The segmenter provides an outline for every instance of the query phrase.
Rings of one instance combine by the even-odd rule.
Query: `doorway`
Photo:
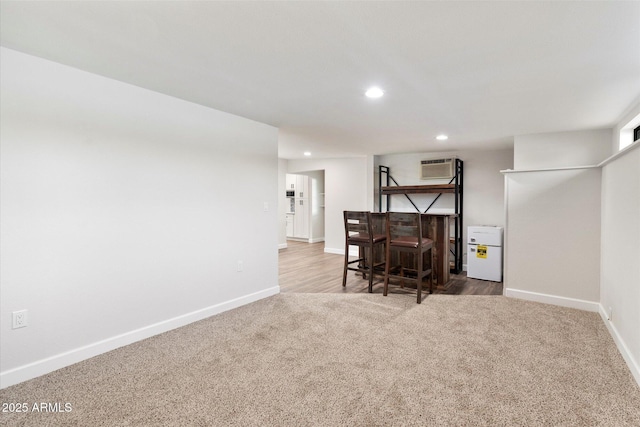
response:
[[[286,223],[285,227],[286,241],[290,240],[309,243],[325,242],[325,187],[324,170],[311,171],[299,172],[292,174],[287,173],[285,181],[287,199],[285,203],[286,211]]]

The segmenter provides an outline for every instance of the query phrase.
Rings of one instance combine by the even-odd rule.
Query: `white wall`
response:
[[[505,270],[505,295],[520,296],[525,292],[596,303],[599,299],[600,194],[600,169],[588,169],[514,173],[505,176],[508,195]],[[577,308],[589,308],[576,304]]]
[[[0,376],[2,388],[131,342],[278,292],[277,259],[277,129],[272,127],[17,52],[1,48],[1,233]],[[11,311],[28,309],[29,327],[11,330]],[[243,272],[236,272],[237,260],[243,260]],[[265,201],[271,209],[263,211]]]
[[[325,186],[325,252],[344,254],[344,233],[343,210],[372,210],[371,180],[367,173],[372,167],[368,164],[372,159],[368,157],[355,157],[353,158],[327,159],[316,159],[288,160],[288,173],[300,173],[308,171],[324,170]]]
[[[636,380],[640,385],[640,244],[640,170],[640,144],[636,143],[635,147],[603,167],[602,174],[602,243],[601,254],[600,303],[604,312],[603,318],[607,318],[611,309],[612,315],[609,324],[620,349],[635,376]]]
[[[580,169],[570,169],[576,166],[595,165],[606,157],[610,148],[611,130],[585,131],[542,134],[516,137],[514,141],[514,164],[525,170],[567,167],[563,170],[543,170],[527,172],[505,173],[505,194],[507,206],[507,218],[505,242],[505,295],[515,296],[596,311],[598,307],[599,296],[600,198],[601,170],[596,167]]]
[[[606,158],[611,154],[611,129],[550,133],[517,136],[514,141],[514,169],[518,170],[552,168],[558,167],[563,168],[577,166],[596,165]]]
[[[287,247],[286,228],[287,199],[285,191],[286,183],[287,165],[288,163],[286,159],[278,159],[278,226],[278,247],[282,249]]]
[[[389,166],[391,176],[401,185],[421,185],[436,182],[420,180],[420,161],[431,159],[457,157],[464,161],[463,200],[463,242],[466,242],[466,235],[467,227],[471,225],[489,225],[504,226],[504,180],[500,170],[512,168],[513,164],[513,149],[489,151],[469,151],[430,153],[411,153],[376,156],[376,175],[378,171],[377,165]],[[443,194],[429,211],[433,213],[454,212],[454,200],[453,195]],[[403,195],[393,195],[391,202],[392,211],[402,211],[415,212],[415,209]],[[423,195],[418,194],[409,196],[423,212],[437,195],[427,194]],[[466,245],[463,245],[465,255],[463,261],[466,265]]]

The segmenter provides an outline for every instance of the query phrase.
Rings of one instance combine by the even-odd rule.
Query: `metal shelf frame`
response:
[[[463,161],[455,158],[455,174],[448,184],[400,186],[396,180],[391,176],[389,166],[378,165],[378,212],[385,212],[391,210],[391,195],[404,195],[410,202],[417,212],[426,213],[432,208],[441,195],[446,193],[454,195],[454,213],[455,213],[453,229],[454,229],[453,246],[450,250],[454,257],[454,260],[451,272],[458,274],[462,271],[462,266],[463,244],[462,240],[463,230],[463,181],[464,175]],[[438,194],[427,208],[422,212],[408,194],[423,194],[425,193]],[[383,205],[383,196],[384,198],[384,208]]]

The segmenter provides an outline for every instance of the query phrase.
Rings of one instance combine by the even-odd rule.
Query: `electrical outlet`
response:
[[[269,204],[268,202],[264,202],[263,207],[264,212],[268,212],[269,210]]]
[[[611,321],[612,319],[612,307],[609,307],[608,310],[608,320]]]
[[[16,311],[12,312],[12,328],[15,329],[25,327],[28,325],[27,310],[19,310],[21,311]]]
[[[237,272],[242,272],[243,270],[243,261],[239,260],[237,262]]]

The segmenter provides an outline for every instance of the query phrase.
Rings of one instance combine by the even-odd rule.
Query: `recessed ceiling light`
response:
[[[311,152],[307,151],[303,153],[305,157],[306,156],[311,156]]]
[[[448,139],[448,136],[447,135],[441,134],[436,137],[437,140],[444,141]]]
[[[366,96],[370,98],[378,98],[383,96],[384,95],[384,91],[378,87],[370,87],[365,93]]]

